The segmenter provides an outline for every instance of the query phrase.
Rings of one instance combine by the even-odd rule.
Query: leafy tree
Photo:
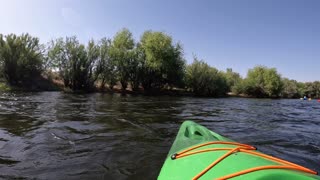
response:
[[[4,77],[4,73],[3,75],[4,69],[3,71],[4,66],[2,61],[0,59],[0,82]]]
[[[186,73],[186,78],[187,86],[191,88],[193,92],[197,95],[204,96],[219,96],[224,95],[227,91],[228,89],[226,80],[222,73],[220,72],[215,68],[209,66],[208,64],[201,60],[200,61],[196,58],[194,58],[194,60],[192,64],[187,66]]]
[[[128,82],[130,79],[130,73],[132,72],[132,68],[136,65],[137,61],[135,54],[135,45],[134,40],[132,36],[132,33],[127,29],[123,29],[117,33],[114,38],[111,45],[110,51],[110,55],[114,64],[116,67],[117,74],[123,90],[127,89]]]
[[[150,31],[145,31],[141,37],[140,41],[136,44],[129,29],[122,29],[115,35],[113,40],[105,38],[101,39],[98,43],[92,40],[86,45],[79,43],[76,37],[70,37],[57,39],[49,43],[46,50],[45,46],[40,44],[38,38],[33,37],[28,34],[23,34],[19,36],[12,34],[5,36],[0,33],[0,80],[5,79],[10,85],[23,86],[27,86],[35,83],[48,69],[59,72],[64,81],[65,86],[75,90],[83,90],[88,91],[93,89],[98,78],[102,89],[107,83],[112,90],[116,82],[120,82],[124,91],[130,82],[133,89],[137,89],[142,85],[145,91],[170,87],[186,87],[191,89],[196,95],[211,96],[220,96],[230,91],[238,94],[242,93],[258,97],[283,97],[294,98],[305,95],[315,98],[320,98],[320,81],[304,83],[282,78],[275,68],[269,68],[262,66],[257,66],[249,70],[246,78],[242,79],[239,74],[228,68],[225,73],[220,71],[201,60],[195,58],[192,64],[187,66],[183,57],[183,49],[181,45],[173,42],[172,37],[162,32]]]
[[[18,85],[16,86],[26,85],[30,84],[34,78],[40,76],[43,69],[43,53],[44,49],[42,45],[40,45],[38,38],[33,37],[28,34],[23,34],[19,36],[12,34],[6,36],[0,35],[0,64],[2,71],[4,77],[10,85]]]
[[[283,87],[282,96],[288,98],[295,98],[300,97],[299,89],[298,84],[298,82],[294,80],[290,80],[287,78],[283,78],[282,83],[283,81]]]
[[[231,91],[235,94],[238,94],[245,93],[246,88],[245,85],[245,80],[243,79],[239,79],[239,81],[231,87]]]
[[[132,88],[134,90],[138,90],[140,85],[143,73],[141,72],[143,71],[142,67],[143,57],[144,57],[142,52],[137,48],[135,48],[132,55],[133,55],[132,61],[131,61],[129,69],[129,78],[131,82]]]
[[[182,48],[180,44],[173,44],[171,37],[164,33],[160,32],[146,31],[142,36],[139,44],[138,45],[139,52],[143,53],[141,54],[142,62],[141,60],[142,73],[142,84],[145,90],[154,89],[158,89],[162,88],[166,85],[178,85],[182,83],[184,72],[185,66],[185,62],[183,58],[183,52]]]
[[[56,40],[52,42],[48,53],[48,57],[50,60],[53,67],[57,67],[61,76],[63,77],[65,86],[70,88],[73,90],[83,90],[88,91],[92,89],[97,78],[95,71],[96,70],[95,65],[98,59],[99,55],[99,47],[92,39],[86,48],[83,44],[80,44],[76,37],[68,37],[64,40],[61,38]]]
[[[314,91],[313,92],[314,96],[312,97],[316,98],[320,98],[320,82],[318,81],[314,81],[313,84]]]
[[[255,96],[260,97],[279,97],[281,92],[282,92],[282,85],[281,76],[276,72],[278,71],[274,68],[269,68],[262,66],[257,66],[254,68],[249,70],[246,78],[242,83],[243,88],[243,92],[246,94]]]
[[[231,90],[232,92],[232,90],[236,84],[238,84],[241,80],[240,74],[235,72],[232,72],[234,71],[230,68],[227,68],[226,73],[224,73],[226,80],[229,93]]]
[[[117,81],[117,74],[115,65],[110,56],[111,40],[106,38],[102,38],[104,39],[101,39],[99,49],[99,57],[97,62],[96,77],[100,77],[99,78],[101,82],[101,86],[102,90],[107,82],[111,90],[116,83]]]
[[[268,68],[264,75],[265,87],[265,91],[268,96],[279,96],[282,91],[283,85],[282,83],[280,74],[278,74],[276,69],[274,68],[270,68],[269,70]]]
[[[307,95],[308,97],[319,98],[320,96],[320,82],[318,81],[314,81],[316,82],[308,82],[304,83],[304,95]]]
[[[299,92],[299,97],[303,97],[305,94],[305,83],[301,82],[297,82],[298,94]]]

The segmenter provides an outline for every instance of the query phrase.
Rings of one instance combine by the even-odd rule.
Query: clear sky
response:
[[[89,0],[0,0],[0,33],[4,34],[13,33],[19,34],[25,32],[38,37],[44,43],[53,38],[76,35],[82,43],[92,38],[97,39],[104,37],[113,37],[116,32],[125,26],[133,33],[137,41],[145,30],[164,31],[173,37],[176,42],[181,42],[184,48],[186,61],[191,64],[193,55],[194,54],[220,70],[230,68],[244,76],[249,68],[259,65],[264,65],[270,67],[276,67],[282,76],[302,81],[309,81],[320,80],[320,0],[314,0],[190,0]]]

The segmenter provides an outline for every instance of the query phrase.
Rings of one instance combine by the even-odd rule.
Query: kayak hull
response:
[[[186,149],[196,145],[214,141],[229,142],[234,142],[234,141],[218,134],[202,126],[191,121],[185,121],[182,125],[172,146],[167,157],[159,175],[157,180],[173,180],[192,179],[211,164],[211,163],[220,158],[228,152],[228,150],[210,151],[199,153],[176,159],[172,159],[173,155]],[[199,179],[203,180],[210,179],[210,180],[219,178],[237,172],[256,167],[275,165],[275,166],[283,164],[275,161],[250,154],[241,152],[235,152],[230,155],[218,163],[208,171],[202,175]],[[260,170],[231,178],[237,180],[244,179],[286,179],[301,180],[320,179],[318,176],[308,173],[295,170],[279,169],[269,169],[265,170]],[[237,146],[230,144],[211,144],[197,149],[197,151],[206,150],[212,148],[234,148]]]

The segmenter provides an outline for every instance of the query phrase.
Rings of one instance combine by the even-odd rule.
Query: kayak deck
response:
[[[257,151],[252,146],[236,143],[231,140],[211,131],[200,125],[190,121],[186,121],[181,126],[176,139],[171,148],[157,180],[167,179],[165,180],[176,179],[225,179],[231,175],[239,172],[243,172],[251,169],[255,169],[255,171],[249,172],[232,177],[232,179],[320,179],[319,176],[314,175],[316,172],[300,166],[261,153]],[[265,169],[258,169],[261,167],[265,167]],[[282,168],[286,167],[286,169],[278,169]],[[291,169],[298,168],[295,170]]]

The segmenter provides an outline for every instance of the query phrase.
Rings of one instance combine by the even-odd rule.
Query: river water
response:
[[[216,132],[242,143],[254,145],[261,151],[299,164],[320,172],[320,104],[316,101],[286,100],[227,98],[214,99],[209,98],[176,97],[162,96],[158,97],[136,96],[122,96],[118,94],[95,94],[77,95],[58,92],[41,92],[39,93],[10,93],[0,94],[0,178],[7,179],[19,178],[24,179],[156,179],[161,167],[173,141],[180,125],[185,120],[193,120]]]

